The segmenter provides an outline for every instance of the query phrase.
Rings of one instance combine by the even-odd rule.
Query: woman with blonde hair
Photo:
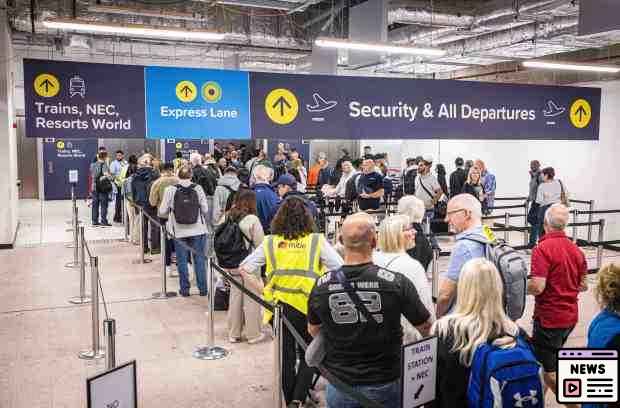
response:
[[[373,252],[373,262],[377,265],[391,271],[398,272],[408,278],[415,286],[422,302],[434,320],[434,309],[431,290],[425,271],[420,263],[408,255],[406,251],[415,245],[416,230],[412,226],[407,215],[394,215],[383,220],[379,226],[378,237],[378,251]],[[420,333],[403,317],[402,322],[404,330],[403,343],[406,344],[421,339]]]
[[[467,177],[466,182],[463,187],[462,193],[466,193],[470,194],[479,200],[483,204],[485,195],[484,197],[485,192],[484,187],[482,183],[481,176],[481,170],[475,166],[470,168]]]
[[[436,321],[431,332],[438,337],[437,374],[437,399],[434,406],[444,408],[464,406],[467,399],[467,391],[471,368],[476,349],[481,345],[490,341],[495,345],[504,348],[510,348],[516,345],[515,337],[519,335],[519,327],[504,313],[502,296],[503,287],[500,275],[492,263],[482,258],[476,258],[469,261],[463,266],[458,283],[456,304],[453,312]]]
[[[425,209],[424,202],[413,195],[408,195],[401,198],[398,202],[397,213],[407,216],[415,232],[415,245],[411,248],[406,249],[408,255],[419,262],[425,270],[428,270],[428,266],[433,258],[432,247],[427,237],[425,236],[422,225],[422,220],[425,214]]]

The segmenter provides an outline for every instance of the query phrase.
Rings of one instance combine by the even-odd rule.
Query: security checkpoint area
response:
[[[338,0],[94,1],[0,0],[0,192],[0,331],[0,407],[92,408],[225,407],[245,406],[291,408],[611,407],[618,403],[620,333],[620,188],[613,171],[619,150],[620,66],[620,3],[608,0]]]

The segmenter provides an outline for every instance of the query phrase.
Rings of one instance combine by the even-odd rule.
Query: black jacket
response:
[[[464,185],[467,179],[467,171],[462,168],[457,168],[450,176],[450,188],[449,193],[450,191],[450,197],[453,197],[461,193]]]
[[[420,263],[426,271],[433,257],[431,244],[425,235],[422,226],[418,223],[414,223],[413,226],[416,232],[415,241],[415,247],[410,249],[406,251],[408,255],[420,262]]]
[[[213,196],[217,185],[217,179],[213,173],[213,172],[206,169],[199,165],[192,168],[192,182],[201,186],[206,196]]]

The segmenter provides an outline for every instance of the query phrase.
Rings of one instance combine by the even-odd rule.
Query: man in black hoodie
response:
[[[453,197],[461,193],[462,193],[463,187],[467,179],[467,171],[464,167],[464,160],[460,156],[455,160],[456,170],[451,173],[449,182],[450,184],[450,188],[449,192],[451,197]]]
[[[132,179],[132,194],[134,203],[143,208],[146,214],[157,220],[157,208],[151,206],[149,201],[150,191],[153,182],[159,177],[155,170],[152,168],[150,156],[144,155],[138,160],[138,168]],[[150,244],[151,254],[159,254],[161,249],[160,236],[160,229],[155,223],[150,223],[151,228],[150,239]],[[145,216],[143,219],[143,232],[144,250],[146,254],[149,250],[148,236],[149,226],[149,221]]]

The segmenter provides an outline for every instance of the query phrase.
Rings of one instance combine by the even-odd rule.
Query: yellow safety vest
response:
[[[308,308],[308,298],[316,280],[325,273],[325,268],[319,263],[322,243],[321,234],[312,233],[296,240],[287,240],[281,235],[270,235],[265,238],[263,245],[266,262],[266,275],[267,283],[264,288],[263,295],[265,301],[274,305],[278,302],[284,302],[306,315]],[[265,309],[264,318],[265,325],[271,319],[272,313]]]

